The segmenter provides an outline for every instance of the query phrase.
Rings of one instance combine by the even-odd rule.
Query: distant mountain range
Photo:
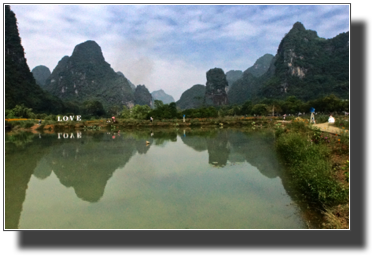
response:
[[[165,93],[164,90],[160,89],[161,90],[153,91],[151,94],[153,98],[153,100],[159,100],[163,102],[164,104],[168,104],[176,101],[174,99],[171,95]]]
[[[46,83],[46,81],[51,74],[51,72],[48,67],[44,66],[45,65],[40,65],[32,69],[32,73],[34,78],[35,78],[36,82],[40,87],[44,87],[44,86]]]
[[[331,39],[320,38],[315,31],[305,29],[302,23],[296,22],[291,29],[282,39],[278,47],[276,55],[266,54],[256,60],[254,64],[243,72],[239,70],[230,70],[225,74],[221,68],[210,69],[206,74],[207,81],[205,85],[195,85],[185,91],[176,103],[180,109],[194,108],[213,105],[242,104],[248,101],[260,101],[267,98],[272,99],[283,99],[290,96],[294,96],[305,101],[333,94],[340,98],[349,99],[349,32],[340,34]],[[162,89],[151,92],[143,85],[136,86],[120,72],[115,72],[105,60],[100,46],[94,41],[90,40],[76,45],[71,56],[64,56],[51,73],[49,69],[42,65],[35,67],[31,72],[26,62],[17,26],[16,17],[8,5],[5,5],[5,108],[10,109],[19,104],[23,104],[37,112],[47,112],[58,113],[67,111],[79,106],[88,101],[99,101],[106,110],[113,107],[122,109],[124,106],[131,107],[137,104],[153,106],[153,100],[160,100],[165,104],[175,102],[172,96],[167,94]]]

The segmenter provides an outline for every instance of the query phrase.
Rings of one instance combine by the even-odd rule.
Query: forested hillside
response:
[[[180,99],[176,103],[177,107],[181,109],[199,108],[199,107],[203,106],[203,105],[206,89],[204,85],[197,84],[192,87],[184,92],[183,93]]]
[[[349,33],[342,33],[331,39],[324,39],[319,37],[315,31],[308,30],[298,21],[286,36],[282,40],[279,46],[275,61],[270,67],[268,73],[270,76],[263,85],[259,94],[260,97],[276,98],[284,98],[290,96],[294,96],[303,100],[310,100],[332,94],[344,99],[349,99]]]
[[[22,45],[17,25],[17,20],[15,15],[8,4],[5,7],[5,85],[5,109],[11,109],[18,105],[24,104],[27,108],[32,108],[34,112],[42,112],[61,113],[64,107],[62,101],[43,90],[38,86],[26,62],[24,49]]]
[[[48,83],[44,88],[54,95],[61,98],[66,101],[76,104],[80,106],[85,102],[92,100],[100,102],[106,110],[114,106],[122,107],[123,105],[130,107],[134,105],[134,92],[131,88],[127,79],[117,73],[111,68],[110,64],[105,61],[100,46],[94,41],[87,41],[76,46],[71,56],[64,56],[59,62],[48,79]]]
[[[230,103],[233,104],[242,104],[248,100],[259,101],[265,98],[276,99],[284,99],[290,96],[306,101],[330,95],[345,99],[349,99],[349,33],[342,33],[331,39],[320,38],[315,31],[310,30],[306,30],[302,23],[298,22],[293,25],[291,30],[285,35],[280,43],[276,54],[274,58],[269,57],[270,65],[266,72],[256,77],[250,68],[244,72],[242,78],[234,82],[228,94]]]

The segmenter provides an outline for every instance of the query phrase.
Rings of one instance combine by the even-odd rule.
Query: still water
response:
[[[178,130],[149,131],[92,132],[87,131],[36,135],[28,133],[5,136],[5,229],[290,229],[307,228],[300,210],[287,193],[281,179],[282,170],[274,150],[274,136],[268,132],[218,129],[204,130]]]

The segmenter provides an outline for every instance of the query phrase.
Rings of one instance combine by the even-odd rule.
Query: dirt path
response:
[[[313,124],[313,127],[316,127],[320,129],[321,131],[336,134],[341,134],[344,132],[350,133],[348,132],[350,131],[346,129],[344,130],[334,126],[328,124],[330,123],[327,122],[325,123],[317,124]],[[291,121],[278,120],[275,122],[284,123],[291,123]]]
[[[349,130],[344,130],[334,126],[330,125],[328,124],[330,123],[323,123],[319,124],[313,124],[313,127],[316,127],[320,129],[321,131],[330,133],[339,134],[343,134],[341,133],[345,132],[349,133]]]

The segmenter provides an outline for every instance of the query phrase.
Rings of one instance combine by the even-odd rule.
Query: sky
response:
[[[95,4],[73,5],[62,5],[45,4],[41,5],[10,5],[16,15],[18,27],[28,64],[31,70],[38,65],[45,65],[52,71],[64,56],[71,56],[75,46],[88,40],[93,40],[101,47],[105,59],[116,72],[120,71],[135,85],[145,85],[150,92],[161,89],[178,101],[182,93],[196,84],[206,84],[206,72],[213,68],[222,68],[225,73],[231,70],[245,70],[254,64],[257,59],[267,53],[275,55],[280,42],[285,34],[289,32],[295,22],[299,21],[308,29],[316,31],[319,37],[332,38],[340,33],[349,31],[350,22],[349,5],[101,5]]]

